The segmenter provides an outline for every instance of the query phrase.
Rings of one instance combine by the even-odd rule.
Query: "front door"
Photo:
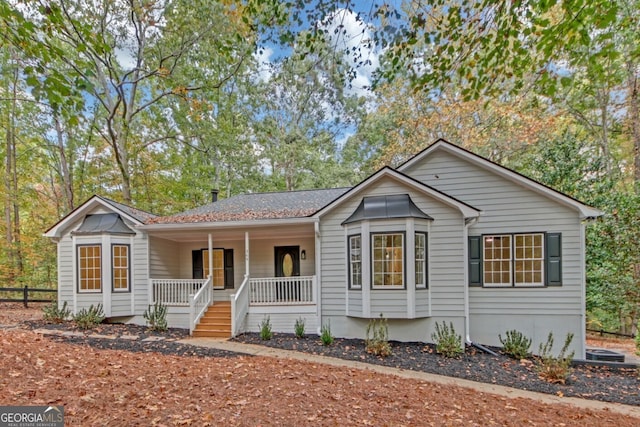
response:
[[[275,247],[275,277],[283,277],[300,276],[300,255],[299,246],[282,246],[278,247]]]

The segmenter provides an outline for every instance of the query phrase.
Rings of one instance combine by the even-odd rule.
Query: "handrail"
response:
[[[242,323],[242,319],[247,313],[249,305],[249,295],[248,288],[249,276],[245,274],[241,285],[235,293],[230,296],[231,306],[232,337],[235,337],[240,331]]]
[[[199,291],[203,286],[206,280],[200,279],[156,279],[150,278],[151,291],[149,304],[153,304],[157,302],[167,305],[180,306],[189,306],[189,296],[195,292]]]
[[[277,277],[255,278],[250,279],[250,306],[301,305],[315,304],[315,276],[295,276],[291,277]]]
[[[192,334],[199,321],[213,301],[213,289],[211,285],[212,279],[210,275],[201,288],[194,294],[189,294],[190,320],[190,334]]]

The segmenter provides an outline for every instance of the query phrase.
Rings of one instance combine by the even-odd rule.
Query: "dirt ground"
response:
[[[12,303],[0,302],[0,325],[14,325],[26,320],[37,320],[42,319],[42,307],[48,304],[44,303],[30,303],[26,309],[22,303]]]
[[[33,332],[19,329],[0,330],[0,405],[65,405],[66,426],[94,426],[183,425],[204,426],[231,425],[261,426],[268,425],[305,425],[448,426],[459,425],[482,426],[500,425],[513,426],[559,425],[574,426],[594,425],[637,426],[640,420],[606,411],[586,410],[559,404],[547,404],[525,399],[510,399],[459,387],[401,378],[367,371],[286,360],[257,357],[191,357],[97,349],[89,346],[58,342]],[[0,324],[5,324],[8,310],[14,322],[21,308],[6,310],[4,304],[0,309]]]

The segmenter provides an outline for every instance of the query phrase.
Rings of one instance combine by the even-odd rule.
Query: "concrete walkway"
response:
[[[453,385],[473,389],[482,393],[488,393],[511,398],[522,398],[531,399],[548,404],[565,404],[580,408],[592,410],[604,410],[640,418],[640,407],[571,397],[561,397],[553,395],[517,389],[500,385],[481,383],[463,379],[422,372],[406,370],[323,356],[250,344],[229,341],[224,339],[206,338],[189,338],[177,341],[186,344],[223,350],[250,355],[297,360],[306,362],[372,371],[383,374],[447,385]]]

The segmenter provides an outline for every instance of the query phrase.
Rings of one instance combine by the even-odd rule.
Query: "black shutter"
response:
[[[482,286],[482,236],[469,236],[468,239],[469,263],[469,286]]]
[[[192,269],[193,279],[203,279],[203,259],[202,250],[192,250]]]
[[[561,250],[561,233],[546,233],[546,255],[545,259],[546,263],[546,286],[562,286]]]
[[[234,279],[233,256],[233,249],[224,249],[224,289],[234,289]]]

